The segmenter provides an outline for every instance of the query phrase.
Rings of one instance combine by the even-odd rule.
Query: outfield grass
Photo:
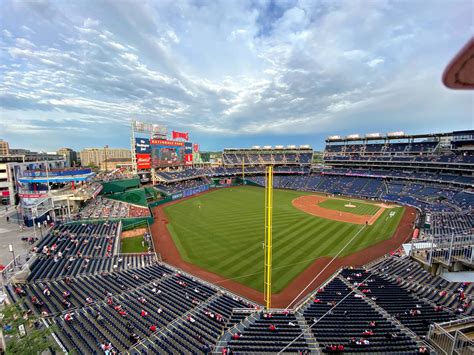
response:
[[[182,256],[186,260],[227,278],[231,278],[257,290],[262,291],[263,277],[264,195],[264,188],[246,186],[233,188],[220,189],[165,207],[165,211],[169,220],[168,228]],[[293,207],[291,201],[297,197],[309,193],[289,190],[274,190],[273,259],[273,292],[279,292],[318,257],[325,256],[333,256],[364,226],[329,220],[310,215]],[[391,237],[403,215],[403,206],[389,210],[385,210],[376,223],[364,230],[340,256],[344,256]],[[390,210],[395,212],[394,217],[389,217]]]
[[[374,215],[381,208],[373,204],[360,202],[356,200],[349,200],[331,199],[326,200],[318,204],[321,207],[334,210],[351,213],[359,215]],[[346,207],[347,203],[355,206],[357,207]]]
[[[121,253],[137,253],[146,252],[147,250],[146,243],[144,248],[142,245],[142,241],[144,241],[144,240],[143,236],[139,236],[135,237],[125,238],[121,240]]]

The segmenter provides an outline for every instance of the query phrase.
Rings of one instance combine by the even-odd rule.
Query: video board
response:
[[[177,141],[173,141],[162,139],[150,139],[151,147],[151,164],[153,168],[160,168],[170,166],[184,165],[184,161],[185,149],[184,142]]]

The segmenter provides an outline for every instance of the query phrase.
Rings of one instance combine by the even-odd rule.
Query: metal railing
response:
[[[449,327],[462,327],[464,324],[466,328],[474,327],[474,317],[470,317],[444,323],[435,323],[430,325],[427,338],[432,345],[436,348],[436,350],[442,354],[450,354],[469,355],[473,353],[474,349],[474,342],[470,339],[458,329],[449,332]]]

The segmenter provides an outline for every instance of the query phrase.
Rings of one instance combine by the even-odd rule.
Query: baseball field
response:
[[[273,233],[273,294],[281,291],[316,259],[325,256],[333,257],[353,238],[353,240],[339,256],[345,256],[390,238],[394,233],[403,215],[403,207],[386,206],[370,202],[351,199],[342,199],[289,190],[274,190]],[[263,288],[264,188],[246,186],[220,189],[163,207],[168,221],[167,228],[183,259],[221,276],[238,282],[259,291]]]

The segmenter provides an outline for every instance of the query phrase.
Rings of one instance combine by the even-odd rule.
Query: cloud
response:
[[[428,9],[422,1],[399,2],[331,1],[250,1],[151,2],[104,1],[56,2],[43,0],[36,2],[7,1],[2,15],[2,58],[0,90],[2,133],[7,132],[15,145],[22,144],[21,127],[54,133],[66,128],[67,135],[57,134],[54,142],[40,142],[41,135],[33,135],[34,145],[74,143],[79,147],[92,144],[102,136],[124,146],[128,145],[128,124],[132,118],[163,124],[175,129],[185,129],[204,140],[201,144],[204,148],[222,148],[216,136],[240,138],[243,146],[290,135],[298,145],[298,137],[315,137],[309,143],[320,145],[320,134],[335,134],[358,130],[363,134],[370,131],[463,129],[472,126],[472,94],[447,91],[441,86],[440,77],[445,65],[469,37],[471,22],[464,8],[473,6],[471,2],[460,0],[449,6],[443,1],[433,1]],[[74,142],[74,126],[81,132],[97,132],[97,138],[90,135]]]
[[[380,64],[384,63],[385,60],[382,58],[376,58],[374,59],[373,59],[367,62],[367,65],[372,68],[373,68],[379,65]]]

